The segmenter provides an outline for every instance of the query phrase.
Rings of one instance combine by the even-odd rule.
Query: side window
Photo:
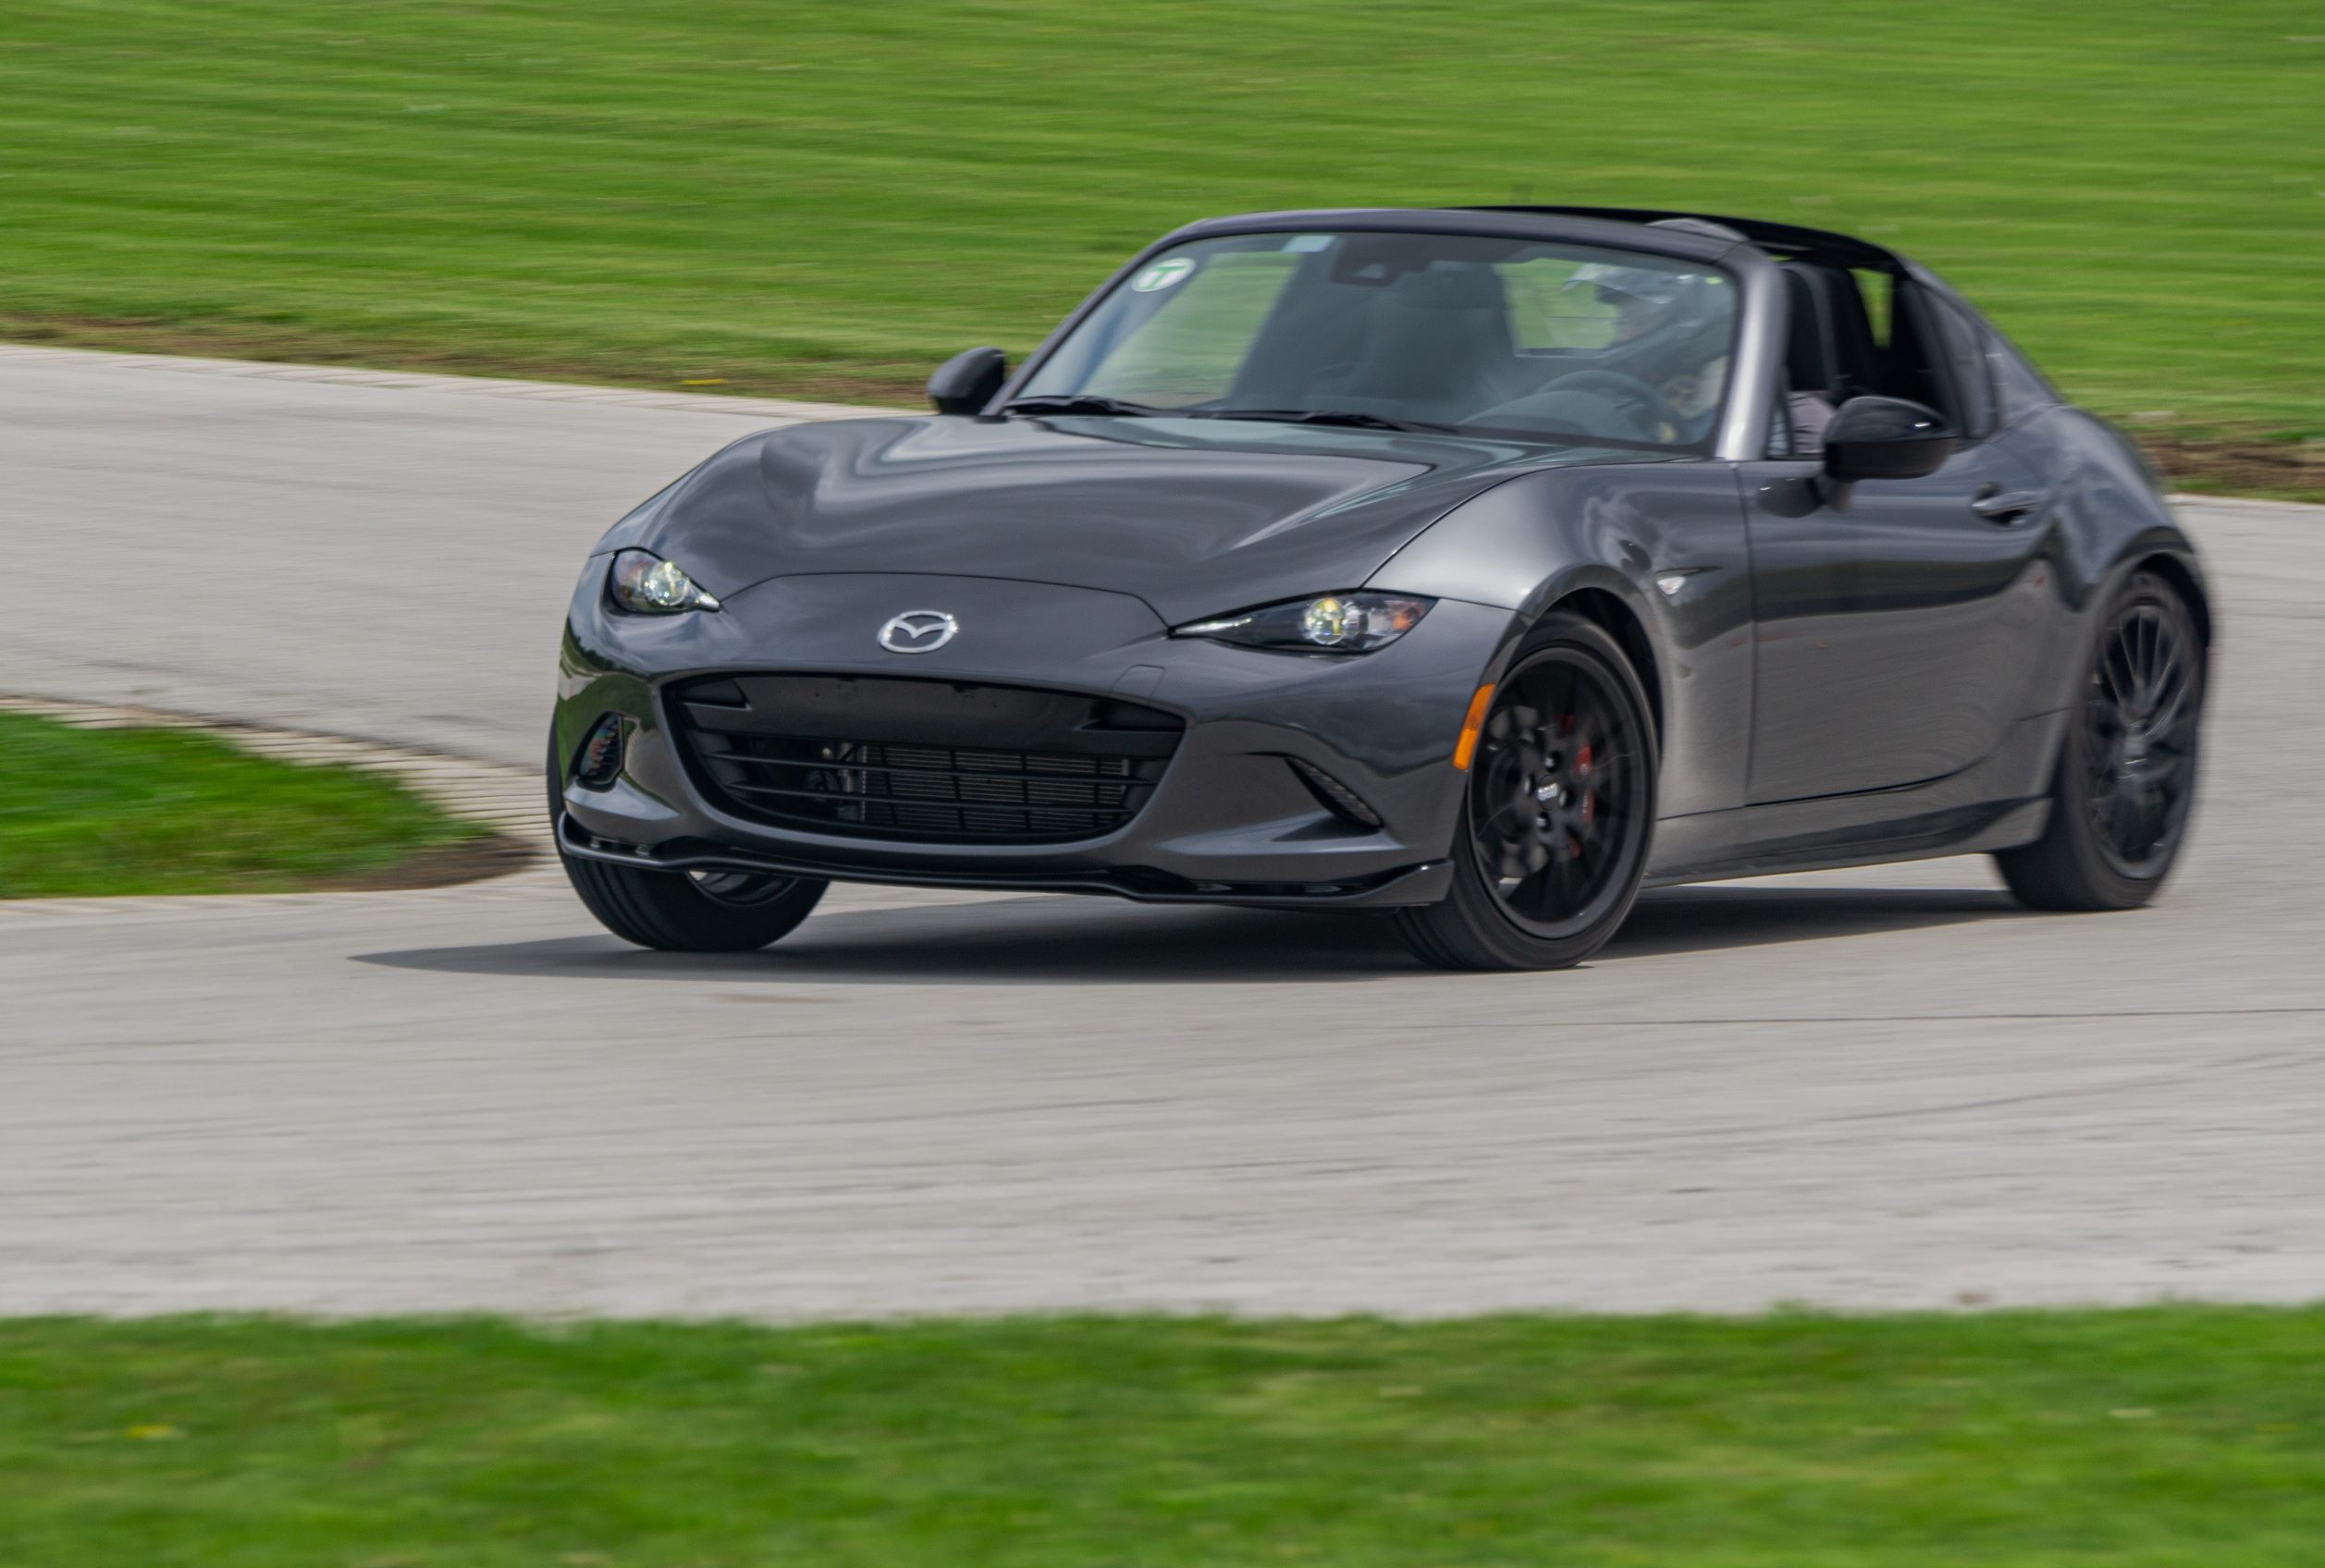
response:
[[[1922,403],[1938,410],[1957,425],[1962,422],[1941,365],[1942,352],[1930,296],[1911,283],[1893,279],[1888,338],[1879,355],[1880,370],[1876,390],[1882,395]]]
[[[1794,456],[1795,437],[1790,406],[1789,381],[1779,376],[1772,409],[1765,455],[1770,459],[1786,459]]]
[[[1869,337],[1869,347],[1876,350],[1886,349],[1889,344],[1893,312],[1893,282],[1887,274],[1859,269],[1851,274],[1858,285],[1860,297],[1864,308],[1864,319]]]
[[[1991,394],[1984,378],[1982,353],[1967,323],[1932,290],[1901,277],[1890,281],[1888,338],[1878,352],[1878,373],[1875,388],[1880,395],[1919,402],[1935,410],[1974,439],[1991,432]],[[1962,374],[1962,355],[1976,361],[1974,376]]]
[[[1946,378],[1953,393],[1956,407],[1951,410],[1967,436],[1977,440],[1992,435],[1997,427],[1994,392],[1988,371],[1983,336],[1977,325],[1950,300],[1925,291],[1924,297],[1929,303]]]

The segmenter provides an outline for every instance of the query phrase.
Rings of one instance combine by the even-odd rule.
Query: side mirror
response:
[[[1842,403],[1823,433],[1825,471],[1831,479],[1844,484],[1864,480],[1908,479],[1926,476],[1940,469],[1960,445],[1958,435],[1935,410],[1910,400],[1864,395]]]
[[[1007,364],[1003,350],[990,346],[965,350],[946,361],[932,374],[927,385],[927,394],[937,413],[948,415],[974,415],[979,413],[1006,383]]]

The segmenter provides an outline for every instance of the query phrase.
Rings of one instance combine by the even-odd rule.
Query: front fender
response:
[[[1517,478],[1461,504],[1393,556],[1372,577],[1370,586],[1509,608],[1531,621],[1580,594],[1605,594],[1590,605],[1603,618],[1609,609],[1632,619],[1651,668],[1638,672],[1660,700],[1664,763],[1660,815],[1672,817],[1744,803],[1753,701],[1752,599],[1745,515],[1732,466],[1716,462],[1629,463],[1544,471]]]

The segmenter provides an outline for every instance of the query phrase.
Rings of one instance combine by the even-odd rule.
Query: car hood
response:
[[[894,417],[798,424],[757,435],[729,447],[616,525],[600,548],[643,547],[675,561],[712,593],[725,594],[776,576],[877,572],[1017,579],[1135,594],[1170,624],[1304,594],[1355,587],[1451,507],[1518,473],[1547,466],[1653,460],[1655,454],[1277,423],[1180,419]]]

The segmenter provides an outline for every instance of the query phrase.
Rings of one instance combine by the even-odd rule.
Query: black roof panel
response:
[[[1910,270],[1903,258],[1884,247],[1836,232],[1784,223],[1690,211],[1586,206],[1526,204],[1471,207],[1458,210],[1563,216],[1642,225],[1673,218],[1694,217],[1719,224],[1743,235],[1753,245],[1785,255],[1808,257],[1839,264],[1901,274]]]
[[[1204,219],[1171,232],[1141,256],[1170,244],[1223,235],[1322,230],[1370,230],[1485,235],[1551,239],[1642,250],[1698,261],[1711,261],[1735,247],[1735,240],[1674,229],[1642,230],[1635,217],[1607,219],[1579,211],[1446,207],[1410,209],[1325,209],[1256,213]]]

